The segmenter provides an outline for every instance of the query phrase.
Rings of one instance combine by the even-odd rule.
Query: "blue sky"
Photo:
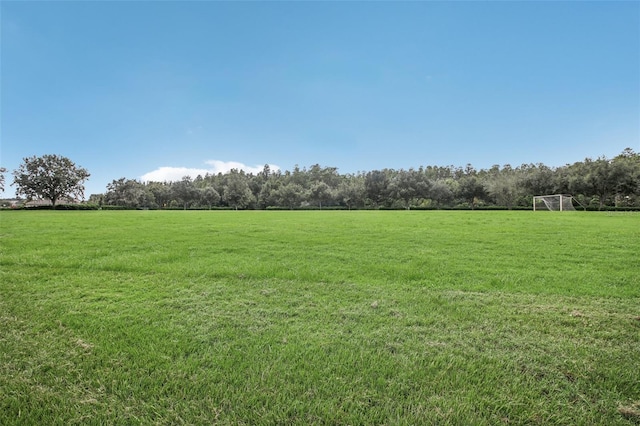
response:
[[[0,164],[12,171],[29,155],[64,154],[93,174],[86,185],[86,194],[105,192],[106,185],[116,178],[173,178],[180,175],[270,164],[285,170],[316,164],[337,167],[341,173],[429,165],[471,165],[484,169],[496,164],[542,163],[557,166],[603,155],[612,158],[628,146],[640,152],[640,2],[142,2],[1,2],[1,95]],[[15,188],[7,186],[6,196],[12,196]]]

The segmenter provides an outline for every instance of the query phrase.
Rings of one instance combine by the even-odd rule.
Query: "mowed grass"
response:
[[[355,425],[478,424],[588,424],[627,425],[640,423],[640,215],[610,213],[381,211],[339,212],[212,212],[206,211],[56,212],[38,211],[0,213],[0,424],[346,424]]]

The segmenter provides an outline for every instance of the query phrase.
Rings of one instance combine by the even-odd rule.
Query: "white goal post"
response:
[[[575,200],[571,195],[561,194],[557,194],[553,195],[533,196],[533,210],[568,211],[574,211],[576,210],[573,204],[573,200]]]

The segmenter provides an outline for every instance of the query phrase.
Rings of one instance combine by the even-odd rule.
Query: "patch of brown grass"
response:
[[[622,406],[622,405],[618,407],[618,412],[624,417],[631,420],[640,421],[640,400],[629,406]]]

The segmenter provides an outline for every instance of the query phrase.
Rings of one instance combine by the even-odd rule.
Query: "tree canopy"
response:
[[[44,155],[40,157],[34,156],[25,158],[19,168],[13,172],[14,178],[13,185],[17,186],[17,195],[24,195],[29,199],[46,199],[51,201],[53,209],[61,198],[67,197],[80,199],[84,198],[84,183],[90,175],[86,169],[76,166],[74,162],[65,157],[56,155]]]
[[[464,167],[444,166],[430,166],[406,170],[383,169],[351,174],[338,174],[336,167],[323,167],[317,164],[307,168],[295,167],[293,171],[273,171],[267,166],[257,174],[234,170],[226,174],[208,174],[194,178],[186,177],[176,182],[143,182],[125,179],[115,180],[109,185],[105,200],[106,204],[142,208],[207,208],[218,207],[238,209],[295,208],[471,208],[531,208],[533,196],[560,193],[573,195],[584,205],[595,209],[611,206],[640,208],[640,155],[627,148],[612,160],[601,157],[554,168],[541,164],[524,164],[518,167],[493,165],[490,169],[477,170],[469,164]]]
[[[134,179],[120,178],[107,185],[106,194],[93,194],[88,201],[101,205],[135,208],[230,208],[234,209],[361,208],[369,209],[386,208],[461,208],[465,209],[486,208],[531,208],[533,196],[553,194],[571,194],[583,205],[596,210],[611,206],[619,208],[640,208],[640,155],[629,148],[612,159],[601,157],[559,167],[550,167],[543,164],[523,164],[515,168],[508,164],[478,170],[468,163],[465,167],[445,166],[423,166],[406,170],[384,169],[340,175],[335,167],[325,167],[315,164],[308,168],[301,168],[296,165],[292,171],[272,170],[267,164],[261,172],[255,174],[233,169],[228,173],[199,175],[194,178],[187,176],[176,182],[144,182]],[[84,198],[84,181],[90,176],[87,170],[77,166],[70,159],[57,155],[25,158],[23,164],[13,172],[17,195],[24,195],[29,199],[49,199],[53,206],[63,198]],[[4,187],[4,170],[0,168],[0,187]]]

